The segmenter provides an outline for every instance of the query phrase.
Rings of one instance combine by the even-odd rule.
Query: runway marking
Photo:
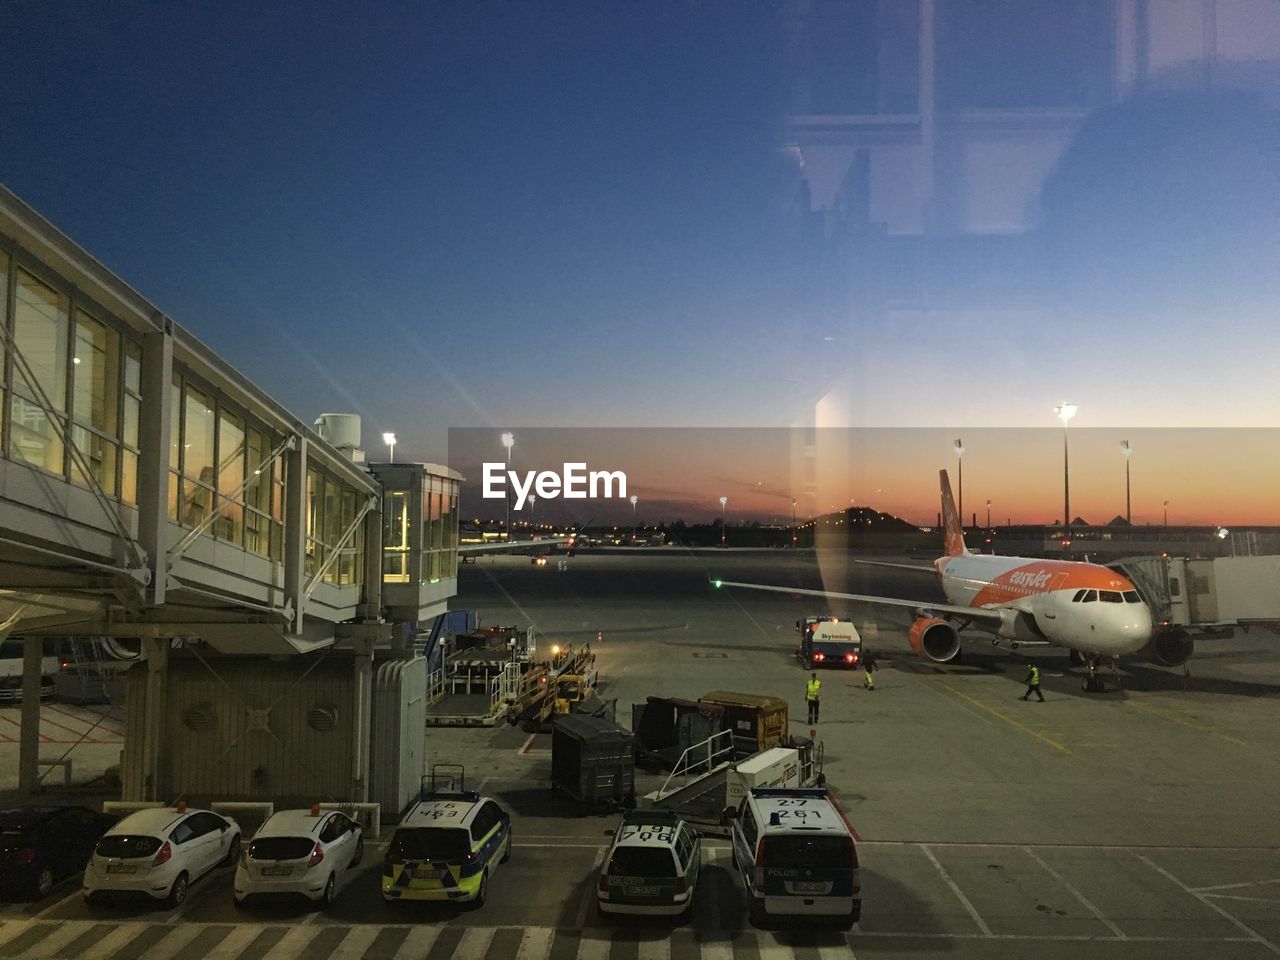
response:
[[[1108,918],[1070,882],[1041,858],[1030,846],[1023,846],[1023,851],[1060,883],[1090,912],[1109,929],[1118,938],[1122,940],[1127,938],[1120,928]]]
[[[1207,886],[1203,887],[1191,888],[1198,893],[1209,893],[1222,890],[1235,890],[1258,886],[1263,886],[1275,884],[1280,884],[1280,878],[1273,879],[1242,882]]]
[[[1204,734],[1215,737],[1240,747],[1247,747],[1252,746],[1245,741],[1219,732],[1211,727],[1176,716],[1146,704],[1128,700],[1127,705]]]
[[[1280,947],[1258,933],[1237,917],[1211,900],[1209,895],[1194,890],[1149,858],[1135,850],[1129,850],[1131,854],[1171,882],[1231,923],[1258,943],[1262,944],[1273,954],[1280,956]]]
[[[992,931],[973,905],[961,890],[926,844],[920,843],[919,847],[929,859],[952,892],[961,903],[984,935],[992,936]]]
[[[939,684],[955,695],[971,703],[975,706],[1002,720],[1016,729],[1039,740],[1065,755],[1070,756],[1074,755],[1068,747],[1048,737],[973,697],[960,691],[949,683],[943,682]]]

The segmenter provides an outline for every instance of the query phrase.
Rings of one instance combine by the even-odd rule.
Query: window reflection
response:
[[[37,401],[37,388],[42,392],[56,416],[66,411],[69,310],[68,298],[19,268],[17,275],[13,332],[14,340],[35,380],[34,386],[15,366],[12,389],[9,453],[13,458],[59,474],[64,472],[65,461],[63,445],[45,411]],[[59,417],[61,428],[66,429],[66,417]]]

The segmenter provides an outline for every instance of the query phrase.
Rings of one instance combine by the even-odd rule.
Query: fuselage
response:
[[[1112,656],[1134,652],[1146,645],[1152,636],[1152,614],[1129,579],[1106,567],[1092,563],[972,554],[961,554],[939,558],[935,563],[943,591],[952,605],[1011,610],[1030,620],[1034,630],[1047,641],[1091,655]]]

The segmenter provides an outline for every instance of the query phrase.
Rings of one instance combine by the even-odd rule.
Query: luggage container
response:
[[[634,778],[634,735],[604,718],[581,715],[569,715],[555,719],[552,734],[552,789],[561,791],[583,804],[623,804],[631,808],[635,801]]]
[[[709,738],[725,729],[725,710],[720,706],[675,698],[649,696],[645,703],[632,705],[631,728],[635,732],[637,756],[643,763],[658,769],[670,769],[676,764],[686,749]]]
[[[733,732],[735,755],[739,758],[745,758],[783,743],[787,736],[788,728],[788,703],[780,698],[722,691],[713,691],[700,698],[699,703],[716,705],[725,708],[726,727]]]

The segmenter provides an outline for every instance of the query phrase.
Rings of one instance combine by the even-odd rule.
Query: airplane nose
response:
[[[1123,629],[1126,634],[1142,636],[1150,636],[1153,624],[1150,612],[1145,605],[1135,606],[1134,610],[1127,612]]]

